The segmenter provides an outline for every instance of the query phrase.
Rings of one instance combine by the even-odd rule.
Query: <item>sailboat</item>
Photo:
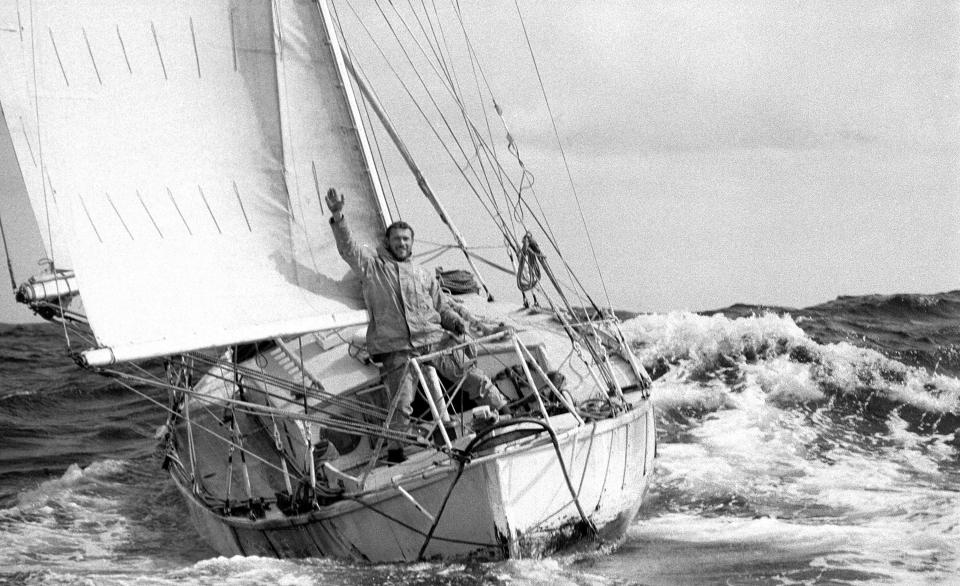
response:
[[[200,535],[222,555],[321,556],[378,562],[542,556],[584,543],[617,543],[637,514],[653,471],[656,439],[649,376],[623,336],[616,314],[592,300],[560,255],[559,244],[529,201],[529,181],[513,182],[478,124],[464,114],[465,128],[477,145],[472,161],[484,160],[512,199],[490,198],[492,228],[499,231],[519,290],[512,301],[497,301],[477,267],[481,253],[467,245],[442,197],[434,192],[348,45],[337,15],[325,0],[230,0],[122,2],[50,1],[0,3],[0,138],[11,146],[48,255],[43,272],[15,285],[17,299],[62,329],[69,353],[79,366],[111,378],[167,414],[157,435],[162,461]],[[357,239],[375,244],[398,212],[389,205],[375,126],[389,138],[456,242],[446,248],[464,253],[469,270],[437,274],[456,304],[478,327],[450,348],[488,374],[511,403],[511,415],[500,419],[459,392],[461,380],[441,380],[425,355],[409,361],[419,381],[413,424],[407,433],[388,426],[394,405],[365,346],[367,313],[356,277],[337,253],[322,196],[331,185],[349,194],[351,225]],[[391,462],[383,456],[388,441],[405,444],[406,460]],[[528,174],[511,138],[507,150],[513,171]],[[508,199],[515,205],[508,219],[495,205]]]

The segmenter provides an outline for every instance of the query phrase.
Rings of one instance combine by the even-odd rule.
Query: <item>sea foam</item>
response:
[[[807,335],[791,316],[768,313],[747,317],[729,318],[719,314],[708,316],[685,312],[672,312],[668,314],[641,315],[623,323],[624,332],[644,363],[653,371],[669,368],[674,372],[667,385],[675,389],[678,383],[704,383],[717,379],[723,380],[733,392],[738,390],[746,375],[753,373],[770,401],[786,403],[822,402],[832,397],[868,400],[882,399],[894,406],[907,404],[927,413],[939,414],[960,412],[960,380],[947,375],[932,373],[924,368],[906,365],[873,349],[859,347],[847,342],[821,344]],[[726,403],[720,399],[706,400],[702,393],[683,390],[681,394],[693,402],[687,406],[703,408],[710,404],[720,409]],[[678,396],[664,400],[666,404],[676,405]]]

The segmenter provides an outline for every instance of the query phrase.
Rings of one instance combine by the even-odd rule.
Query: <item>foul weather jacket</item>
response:
[[[376,254],[355,242],[346,223],[346,219],[343,215],[338,223],[331,218],[330,222],[340,255],[360,277],[363,295],[370,317],[366,338],[367,350],[371,356],[413,349],[440,342],[445,336],[444,329],[453,331],[461,320],[458,314],[451,308],[433,275],[427,270],[409,260],[398,262],[384,246],[379,246]]]

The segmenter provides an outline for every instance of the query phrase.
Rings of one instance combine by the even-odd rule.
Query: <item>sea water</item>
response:
[[[950,584],[960,579],[960,291],[935,295],[849,297],[803,310],[738,305],[718,312],[639,315],[624,322],[625,332],[645,363],[658,375],[653,394],[658,414],[659,458],[646,503],[622,543],[542,559],[484,563],[363,564],[322,559],[286,560],[218,556],[194,531],[180,498],[158,463],[153,436],[164,416],[152,403],[106,379],[78,370],[66,355],[61,331],[52,325],[0,326],[0,584],[378,584],[578,584]],[[163,392],[147,395],[163,401]]]

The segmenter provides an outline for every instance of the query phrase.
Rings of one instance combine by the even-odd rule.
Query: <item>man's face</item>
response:
[[[400,228],[391,230],[388,240],[388,248],[392,255],[399,261],[406,261],[410,256],[412,251],[413,239],[412,230]]]

